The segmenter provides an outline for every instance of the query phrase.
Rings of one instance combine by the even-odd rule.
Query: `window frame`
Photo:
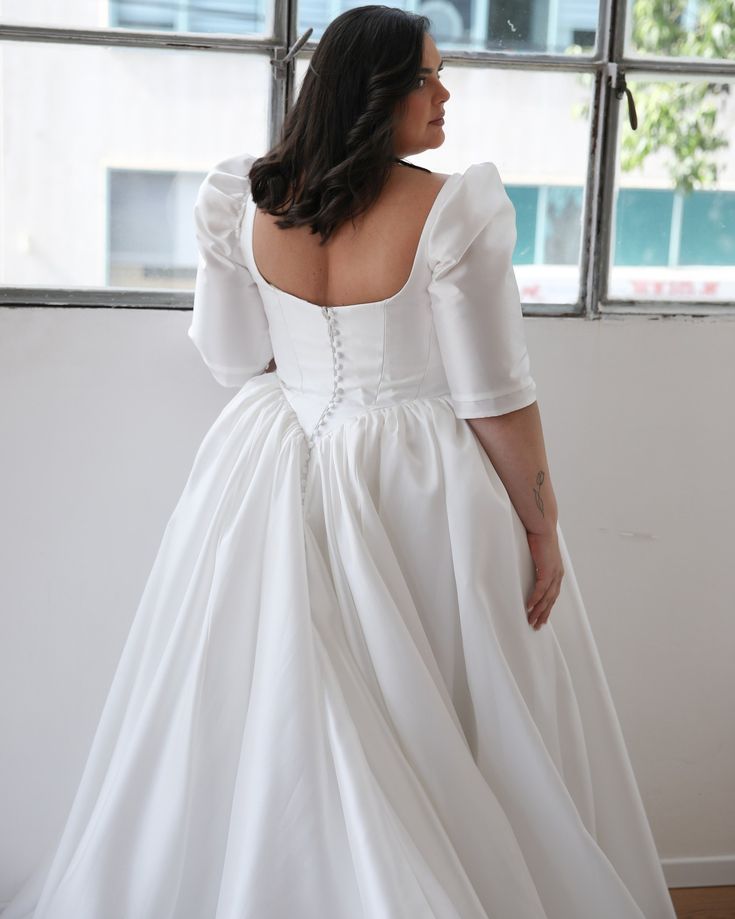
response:
[[[633,75],[695,76],[704,74],[735,81],[735,62],[703,59],[624,57],[626,18],[632,0],[600,0],[597,44],[592,54],[573,55],[496,51],[441,50],[446,63],[462,66],[593,73],[587,172],[584,185],[578,303],[523,303],[523,315],[601,319],[604,315],[665,316],[735,316],[735,302],[707,301],[640,301],[608,298],[615,164],[618,139],[618,105],[624,106],[619,117],[627,117],[627,100],[624,92],[618,100],[614,85]],[[236,53],[269,52],[271,59],[271,75],[268,134],[269,146],[274,145],[295,93],[295,59],[299,50],[311,56],[318,43],[308,41],[312,29],[297,35],[298,8],[296,0],[274,0],[272,35],[241,37],[219,33],[158,32],[141,30],[64,28],[0,23],[0,41],[26,41],[193,50]],[[192,310],[194,291],[159,290],[144,288],[41,288],[0,286],[0,306],[171,309]]]

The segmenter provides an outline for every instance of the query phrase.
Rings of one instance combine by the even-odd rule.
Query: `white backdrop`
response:
[[[670,886],[735,883],[735,730],[733,726],[735,459],[735,318],[611,318],[598,321],[528,317],[526,330],[560,519]],[[0,903],[9,897],[63,825],[121,649],[166,523],[188,475],[198,444],[221,407],[236,393],[213,382],[186,335],[188,311],[0,308],[0,488],[2,617],[0,621]]]

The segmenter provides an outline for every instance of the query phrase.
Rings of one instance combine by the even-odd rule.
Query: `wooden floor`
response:
[[[678,919],[735,919],[735,886],[718,886],[716,887],[686,888],[670,888],[672,900]]]

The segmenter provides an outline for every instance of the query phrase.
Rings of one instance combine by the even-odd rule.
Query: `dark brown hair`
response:
[[[297,100],[287,114],[279,142],[265,155],[256,159],[249,172],[253,200],[260,209],[280,218],[275,225],[284,228],[308,224],[322,236],[322,246],[338,226],[367,209],[379,196],[394,162],[393,126],[402,113],[406,96],[417,86],[423,53],[424,36],[430,25],[429,17],[382,5],[366,5],[346,11],[330,22],[319,42],[303,80]],[[303,185],[296,195],[299,177],[303,176]]]

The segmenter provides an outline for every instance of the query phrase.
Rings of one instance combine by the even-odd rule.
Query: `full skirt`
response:
[[[118,664],[67,821],[45,858],[2,914],[3,919],[585,919],[676,919],[642,802],[560,526],[558,532],[566,576],[549,620],[538,632],[528,625],[524,604],[534,584],[534,568],[524,528],[501,481],[469,425],[456,417],[446,397],[421,398],[367,411],[314,441],[302,495],[306,436],[274,373],[247,382],[219,414],[197,451],[186,485],[167,525]]]

